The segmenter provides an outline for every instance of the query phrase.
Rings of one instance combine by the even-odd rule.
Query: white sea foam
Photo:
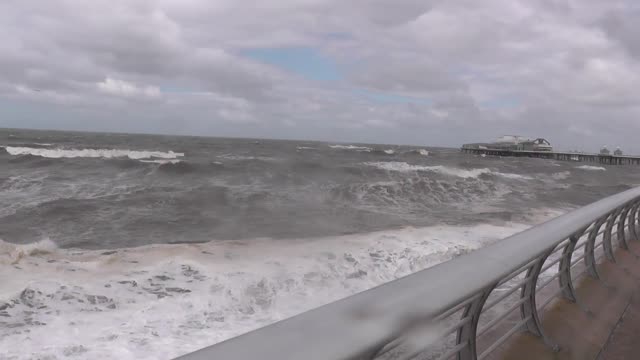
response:
[[[593,171],[606,171],[606,168],[597,166],[583,165],[575,167],[578,169]]]
[[[157,160],[140,160],[141,162],[150,163],[155,163],[164,165],[165,164],[177,164],[183,161],[175,159],[159,159]]]
[[[48,158],[128,158],[137,160],[142,159],[158,158],[167,159],[173,159],[184,156],[184,153],[179,153],[171,151],[166,152],[156,151],[141,151],[122,149],[46,149],[40,148],[18,147],[4,146],[5,150],[11,155],[30,155]]]
[[[429,151],[425,149],[418,149],[417,152],[421,155],[425,156],[429,156]]]
[[[391,155],[395,154],[395,151],[392,149],[386,149],[388,150],[384,150],[384,153]]]
[[[32,243],[18,246],[5,242],[0,239],[0,255],[4,261],[0,262],[0,266],[6,264],[7,258],[10,264],[17,264],[22,258],[37,255],[49,254],[57,249],[57,245],[46,237],[45,239]]]
[[[297,150],[314,150],[317,148],[311,147],[303,146],[299,146],[298,145]]]
[[[329,145],[329,147],[335,149],[352,150],[366,152],[371,152],[373,148],[360,146],[350,145]]]
[[[502,177],[512,179],[527,180],[531,180],[534,178],[533,177],[525,175],[519,174],[509,173],[495,172],[491,172],[494,174]]]
[[[554,173],[550,176],[554,179],[557,180],[562,180],[567,179],[570,175],[571,173],[568,171],[561,171],[563,172]]]
[[[429,171],[436,172],[447,175],[465,178],[476,178],[483,174],[492,174],[512,179],[529,180],[533,178],[525,175],[507,173],[495,172],[487,168],[469,169],[464,169],[440,165],[428,166],[407,164],[406,162],[368,162],[364,164],[385,170],[390,171],[404,172],[425,171]]]
[[[259,160],[264,161],[272,161],[276,160],[275,158],[263,156],[240,155],[236,154],[222,154],[217,156],[219,158],[235,161]]]
[[[3,278],[0,288],[0,304],[9,304],[0,320],[0,347],[7,358],[26,359],[37,357],[112,359],[145,359],[170,358],[183,354],[428,267],[525,229],[528,225],[512,223],[500,225],[444,226],[404,229],[309,240],[278,240],[262,239],[212,242],[203,244],[155,245],[112,251],[90,251],[74,249],[57,249],[44,244],[29,246],[0,243],[0,268]]]

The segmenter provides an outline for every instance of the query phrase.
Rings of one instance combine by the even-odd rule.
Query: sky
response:
[[[348,0],[291,0],[249,1],[227,0],[0,0],[0,127],[5,127],[297,139],[457,147],[466,142],[489,141],[505,133],[547,138],[556,148],[596,151],[604,144],[640,154],[640,28],[640,2],[629,0]]]

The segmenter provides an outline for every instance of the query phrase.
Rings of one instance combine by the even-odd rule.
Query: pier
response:
[[[540,151],[517,150],[503,149],[479,148],[463,147],[460,149],[464,153],[479,155],[514,157],[522,157],[539,158],[564,161],[587,162],[609,165],[640,165],[640,156],[615,155],[605,154],[592,154],[584,153],[562,152]]]

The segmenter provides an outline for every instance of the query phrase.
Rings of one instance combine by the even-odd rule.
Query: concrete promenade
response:
[[[554,351],[539,338],[524,332],[515,335],[500,348],[487,357],[493,359],[511,359],[532,360],[536,359],[573,360],[587,360],[591,359],[604,360],[640,359],[640,242],[631,239],[629,244],[630,252],[618,248],[615,253],[616,264],[603,260],[598,268],[602,280],[596,280],[586,275],[581,276],[574,284],[579,303],[575,303],[559,298],[551,303],[543,313],[543,326],[549,340],[559,346],[559,351]],[[538,303],[544,300],[544,294]]]

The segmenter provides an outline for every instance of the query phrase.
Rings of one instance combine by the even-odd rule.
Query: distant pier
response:
[[[462,147],[461,152],[478,155],[483,155],[517,157],[527,157],[566,161],[586,162],[610,165],[640,165],[640,156],[615,155],[605,154],[572,153],[568,152],[535,151],[519,150],[473,148],[469,147]]]

